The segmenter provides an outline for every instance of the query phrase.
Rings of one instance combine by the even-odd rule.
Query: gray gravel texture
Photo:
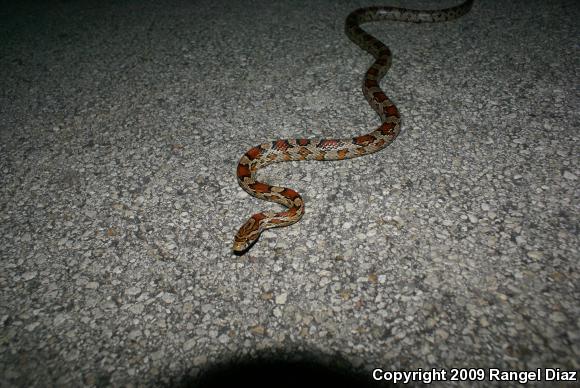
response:
[[[394,370],[425,368],[580,369],[579,175],[579,3],[575,1],[477,1],[469,14],[457,21],[431,25],[375,22],[366,29],[390,46],[394,54],[393,66],[382,85],[401,110],[404,132],[386,150],[358,159],[339,162],[292,162],[271,166],[260,173],[264,181],[296,188],[306,200],[306,214],[298,225],[266,232],[248,254],[238,257],[231,253],[232,235],[252,213],[279,206],[252,198],[238,186],[235,175],[236,162],[249,147],[276,138],[353,136],[370,131],[380,122],[360,93],[360,81],[372,59],[343,35],[344,17],[366,1],[112,1],[66,1],[13,4],[0,10],[1,258],[0,266],[1,386],[146,386],[195,375],[220,361],[270,350],[291,354],[302,351],[344,361],[364,374],[376,367]],[[387,4],[434,8],[458,2],[393,1]]]

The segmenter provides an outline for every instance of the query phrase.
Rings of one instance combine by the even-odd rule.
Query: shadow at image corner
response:
[[[342,359],[334,359],[327,356],[323,358],[310,354],[302,353],[298,355],[282,354],[262,354],[251,357],[230,360],[206,367],[196,377],[186,376],[175,382],[171,387],[186,388],[250,387],[255,388],[265,387],[274,388],[294,388],[327,387],[340,388],[392,387],[396,385],[390,385],[384,381],[380,382],[373,380],[370,372],[357,371],[349,363]]]

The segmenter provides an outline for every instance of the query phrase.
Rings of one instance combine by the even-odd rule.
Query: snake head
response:
[[[247,222],[243,225],[235,236],[234,240],[233,249],[234,253],[238,255],[242,255],[248,251],[258,239],[262,230],[260,229],[261,221],[264,217],[261,213],[253,216],[249,218]]]
[[[257,240],[257,238],[253,240],[248,240],[238,239],[236,235],[235,241],[234,239],[233,250],[234,254],[238,255],[242,255],[246,253],[254,244]]]

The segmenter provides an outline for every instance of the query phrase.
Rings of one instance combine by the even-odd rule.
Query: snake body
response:
[[[366,73],[363,79],[362,91],[368,102],[380,117],[382,124],[372,132],[352,138],[338,139],[282,139],[261,144],[250,149],[241,157],[237,167],[237,176],[240,186],[251,195],[264,200],[278,203],[286,207],[286,211],[279,212],[269,211],[254,214],[244,223],[235,236],[233,247],[233,251],[238,254],[244,253],[254,244],[265,229],[290,225],[299,221],[304,212],[304,202],[300,194],[289,188],[274,186],[258,181],[255,176],[258,170],[270,164],[285,161],[312,160],[340,160],[358,157],[379,151],[391,143],[400,132],[400,116],[397,108],[381,89],[379,82],[391,66],[392,54],[388,47],[360,27],[364,23],[383,20],[412,22],[417,23],[446,21],[455,19],[467,13],[472,6],[473,0],[468,0],[454,7],[438,10],[418,10],[381,6],[361,8],[350,13],[345,22],[345,32],[349,39],[373,56],[375,60]]]

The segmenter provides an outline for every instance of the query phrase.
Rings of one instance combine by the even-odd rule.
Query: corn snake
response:
[[[400,131],[400,115],[395,105],[380,88],[379,83],[391,66],[392,55],[388,47],[360,27],[361,24],[373,21],[401,21],[418,23],[447,21],[455,19],[467,13],[473,4],[473,0],[467,0],[457,6],[438,10],[419,10],[382,6],[377,6],[357,9],[348,15],[345,22],[345,33],[350,40],[373,56],[375,60],[365,74],[362,87],[363,94],[370,105],[380,117],[382,124],[372,132],[352,138],[336,139],[282,139],[261,144],[250,149],[241,158],[237,167],[238,184],[249,194],[263,200],[279,203],[289,209],[281,212],[267,211],[252,215],[241,227],[234,238],[233,251],[237,254],[243,254],[254,244],[265,229],[290,225],[300,220],[304,212],[304,202],[300,194],[289,188],[274,186],[258,181],[255,176],[258,170],[270,164],[285,161],[314,160],[340,160],[353,158],[376,152],[386,147],[396,138]]]

